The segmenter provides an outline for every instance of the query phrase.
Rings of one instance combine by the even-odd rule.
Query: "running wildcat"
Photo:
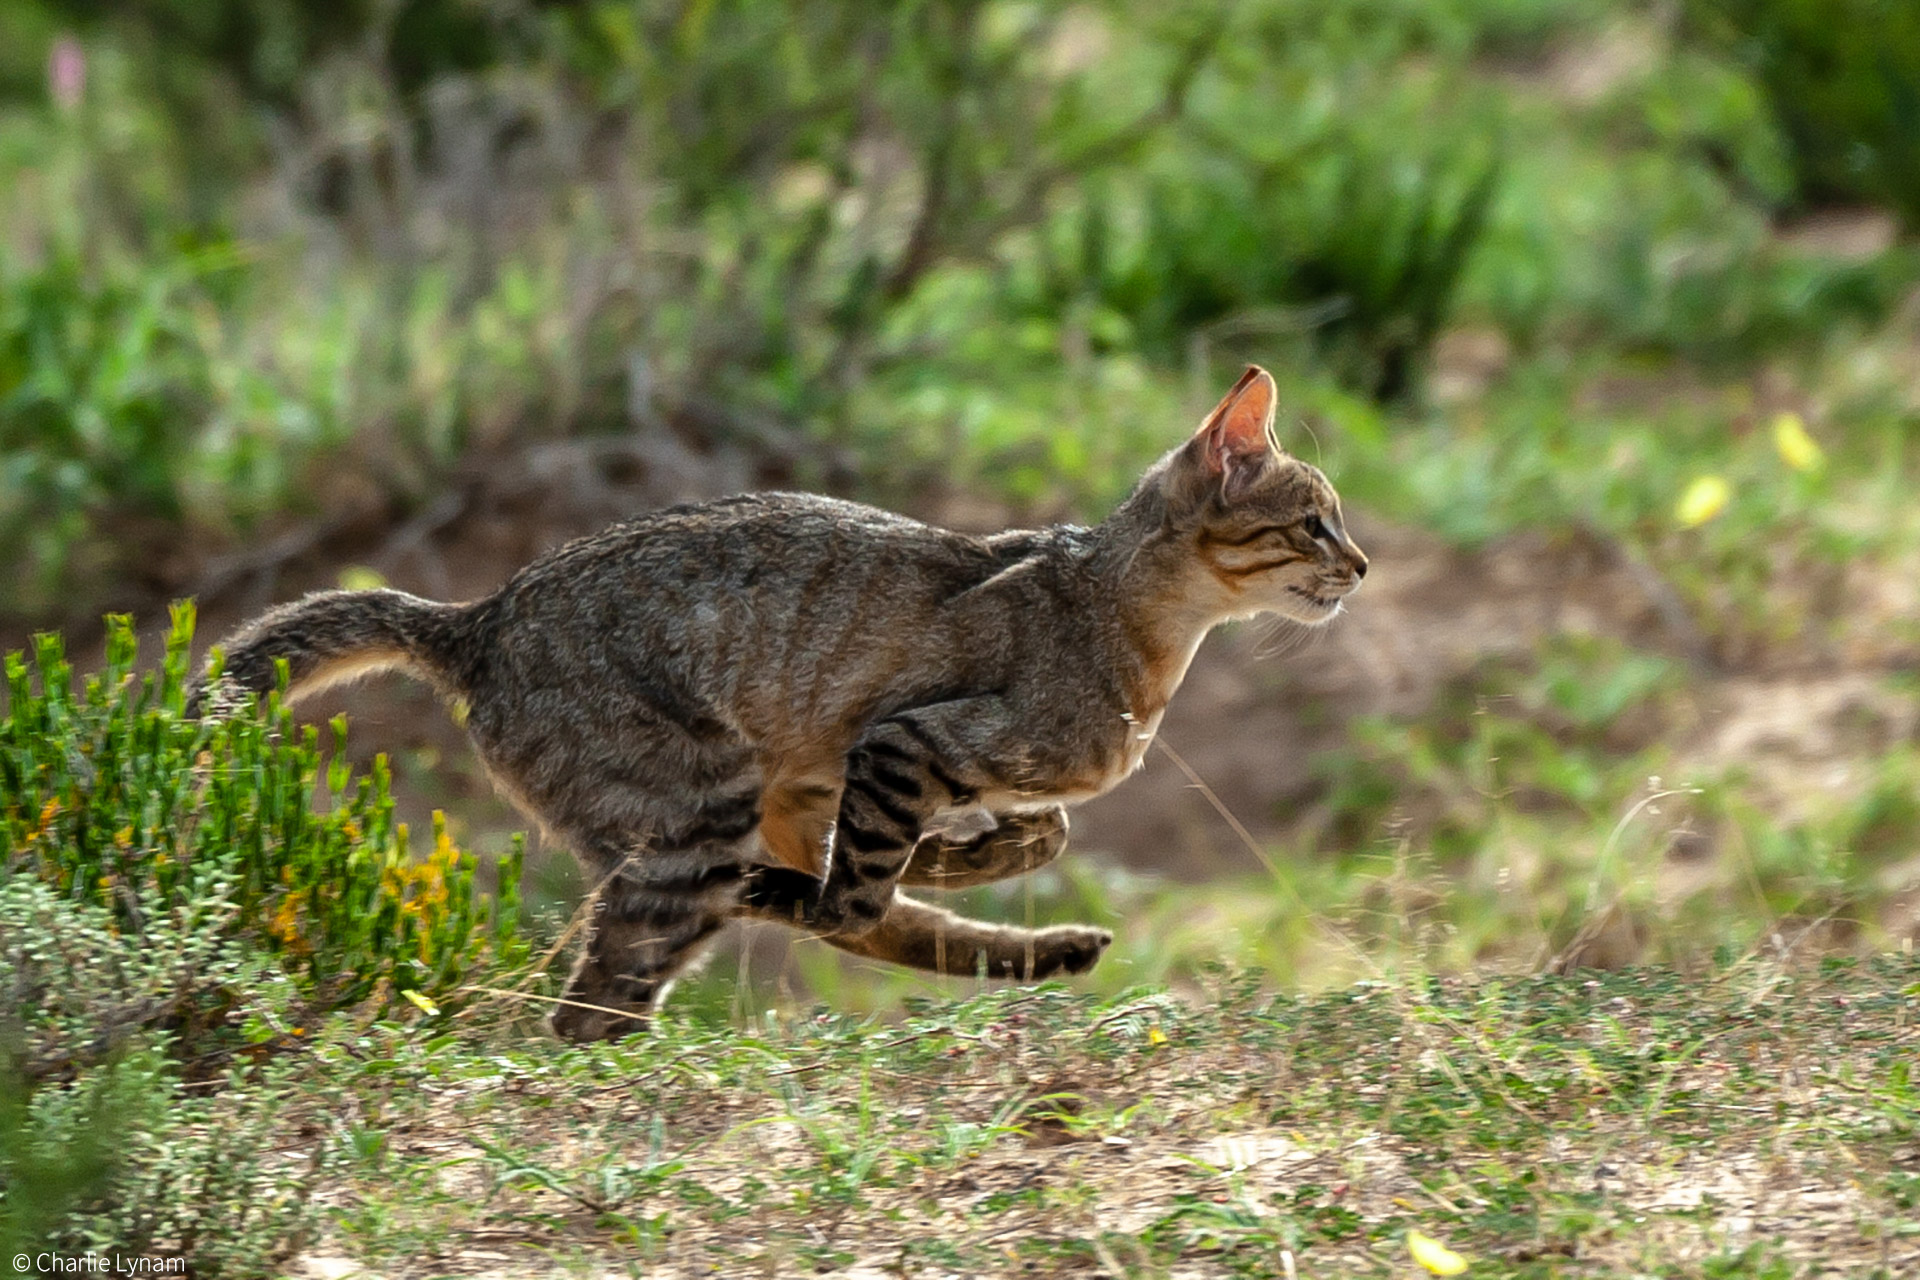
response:
[[[672,975],[733,915],[788,921],[856,954],[938,971],[1036,977],[1091,968],[1111,935],[1079,924],[1024,930],[965,919],[900,893],[901,886],[959,888],[1029,871],[1062,852],[1067,806],[1107,791],[1137,767],[1203,636],[1220,621],[1270,611],[1309,625],[1327,622],[1366,573],[1367,559],[1345,533],[1338,497],[1321,472],[1281,451],[1271,434],[1278,390],[1268,373],[1251,367],[1187,441],[1158,462],[1102,524],[969,537],[853,503],[795,494],[755,494],[649,514],[556,549],[476,603],[440,604],[391,590],[322,592],[270,611],[229,639],[212,700],[223,707],[273,686],[282,659],[299,694],[385,667],[405,668],[467,706],[470,736],[490,775],[521,809],[574,851],[598,887],[590,935],[551,1025],[575,1041],[619,1036],[638,1027]],[[985,810],[994,825],[969,839],[942,829],[956,814]]]

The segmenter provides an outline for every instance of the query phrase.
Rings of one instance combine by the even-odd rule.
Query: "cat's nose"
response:
[[[1369,562],[1368,558],[1354,544],[1348,543],[1345,550],[1356,578],[1363,579],[1367,574]]]

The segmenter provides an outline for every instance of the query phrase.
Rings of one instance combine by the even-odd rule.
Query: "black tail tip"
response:
[[[200,681],[189,693],[183,706],[183,716],[188,719],[225,718],[245,709],[251,696],[236,682],[229,677],[223,676],[217,679]]]

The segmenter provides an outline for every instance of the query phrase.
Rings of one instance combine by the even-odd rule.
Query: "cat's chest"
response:
[[[1143,717],[1130,711],[1120,713],[1113,731],[1102,735],[1098,745],[1076,766],[1019,793],[983,797],[983,802],[993,809],[1016,810],[1078,804],[1106,793],[1141,767],[1164,714],[1164,706]]]
[[[1140,680],[1127,682],[1120,710],[1105,713],[1114,717],[1092,739],[1092,749],[1081,765],[1056,780],[1057,785],[1046,799],[1050,803],[1074,804],[1106,793],[1140,768],[1161,725],[1165,709],[1182,680],[1199,644],[1198,638],[1144,671]]]

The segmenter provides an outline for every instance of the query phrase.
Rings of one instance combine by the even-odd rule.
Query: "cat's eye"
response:
[[[1303,527],[1307,535],[1316,542],[1331,542],[1332,538],[1327,528],[1321,519],[1317,515],[1306,518]]]

